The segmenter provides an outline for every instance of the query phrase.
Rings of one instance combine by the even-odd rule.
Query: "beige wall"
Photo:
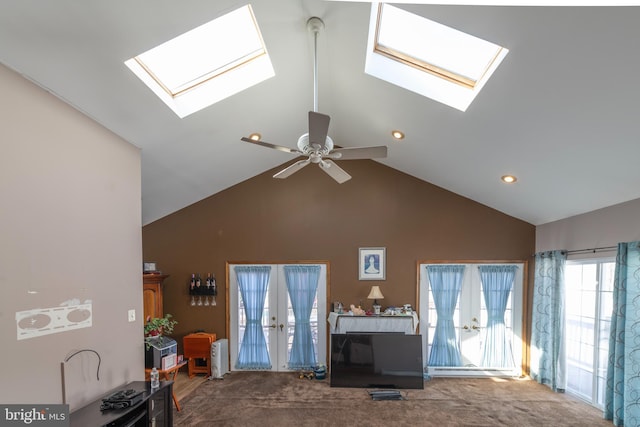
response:
[[[536,230],[536,252],[559,249],[574,250],[588,249],[615,246],[619,243],[640,240],[640,199],[634,200],[565,219],[538,226]],[[608,252],[608,255],[615,255],[615,250]],[[581,257],[589,256],[588,252]]]
[[[97,357],[91,353],[82,353],[70,360],[66,368],[68,402],[72,409],[108,390],[144,376],[142,333],[142,319],[132,323],[127,322],[127,311],[134,308],[140,316],[142,305],[141,280],[141,223],[140,154],[138,150],[55,97],[0,64],[0,118],[0,262],[0,328],[2,379],[0,403],[62,403],[61,362],[76,350],[93,348],[101,355],[100,380],[96,380]],[[73,305],[73,300],[92,303],[92,326],[19,340],[16,312],[59,307],[65,303]]]
[[[225,290],[221,290],[216,308],[190,307],[187,285],[191,273],[215,273],[220,285],[225,286],[225,262],[230,261],[275,262],[298,260],[325,260],[330,262],[329,301],[370,305],[366,298],[372,285],[379,284],[384,295],[383,306],[409,304],[416,306],[417,261],[429,260],[529,260],[534,250],[534,226],[372,161],[343,161],[342,165],[354,178],[340,186],[315,166],[309,166],[284,181],[270,178],[280,167],[253,178],[143,227],[143,256],[146,261],[155,261],[160,269],[171,276],[165,281],[164,308],[180,322],[175,331],[179,344],[182,335],[201,329],[226,337]],[[386,247],[387,273],[385,281],[358,281],[358,251],[359,247]]]

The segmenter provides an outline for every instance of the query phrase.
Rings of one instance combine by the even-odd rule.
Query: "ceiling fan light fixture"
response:
[[[404,139],[405,135],[402,131],[398,130],[393,130],[391,133],[394,139],[399,140],[400,140]]]
[[[307,27],[314,37],[314,59],[313,63],[314,79],[314,109],[308,113],[308,126],[309,132],[302,135],[297,142],[297,150],[255,139],[253,133],[249,138],[241,137],[242,141],[288,153],[302,155],[308,158],[296,162],[277,173],[272,177],[282,179],[286,178],[309,164],[316,164],[333,179],[339,184],[343,183],[351,179],[351,176],[332,160],[374,159],[387,157],[387,146],[340,148],[334,149],[333,140],[327,135],[331,116],[317,112],[318,101],[317,96],[318,90],[317,55],[317,42],[318,34],[324,27],[322,20],[316,17],[311,17],[307,23]]]
[[[501,180],[505,183],[509,184],[514,183],[517,181],[517,177],[516,177],[512,175],[505,175],[501,177]]]
[[[329,153],[333,149],[334,145],[332,139],[328,136],[326,136],[324,148],[318,150],[314,150],[314,147],[309,142],[309,133],[305,133],[298,139],[297,146],[299,150],[306,154],[310,154],[316,151],[320,151],[325,155]]]
[[[261,140],[261,136],[262,137],[260,133],[253,133],[249,135],[249,138],[252,140],[257,141]]]

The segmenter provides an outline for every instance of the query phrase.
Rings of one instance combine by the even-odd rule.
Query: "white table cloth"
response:
[[[368,316],[357,316],[346,314],[339,314],[331,312],[327,320],[330,325],[330,332],[333,334],[343,334],[349,332],[402,332],[406,334],[415,334],[419,321],[417,314],[414,312],[410,315],[390,315]]]

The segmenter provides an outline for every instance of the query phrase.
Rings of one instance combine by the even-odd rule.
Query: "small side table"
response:
[[[177,411],[180,411],[181,409],[179,402],[176,397],[175,392],[175,384],[177,376],[179,369],[186,365],[188,361],[184,360],[183,361],[170,368],[163,370],[158,368],[159,376],[167,381],[173,381],[174,385],[172,392],[172,397],[176,407]],[[148,382],[150,379],[150,374],[153,369],[145,368],[145,378]]]
[[[183,349],[184,357],[188,359],[188,371],[189,379],[199,373],[203,373],[211,377],[211,344],[216,341],[216,334],[214,333],[198,332],[187,335],[183,338]],[[196,359],[206,359],[206,366],[201,367],[196,365]]]

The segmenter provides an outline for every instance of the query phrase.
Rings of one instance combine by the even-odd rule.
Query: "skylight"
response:
[[[181,118],[200,110],[274,76],[274,71],[253,12],[250,5],[246,5],[149,50],[124,62],[147,86]]]
[[[365,69],[366,73],[460,110],[465,111],[508,52],[505,48],[387,4],[372,3],[368,45]]]

